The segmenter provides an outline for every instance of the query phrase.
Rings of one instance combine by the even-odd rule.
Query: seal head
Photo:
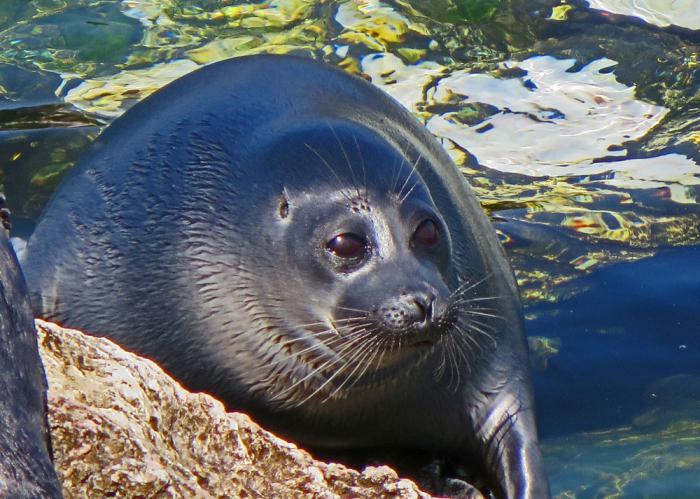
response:
[[[272,303],[268,304],[269,315],[288,322],[274,329],[282,335],[276,342],[282,346],[263,366],[276,365],[281,371],[267,388],[284,405],[302,405],[311,399],[319,401],[349,396],[353,388],[382,383],[401,375],[430,353],[432,347],[457,323],[457,307],[450,307],[450,284],[455,278],[450,258],[450,233],[415,165],[373,133],[342,122],[328,122],[286,137],[281,143],[266,145],[265,165],[281,171],[272,177],[289,176],[278,196],[268,195],[269,222],[261,225],[259,245],[272,253],[276,278],[269,291],[260,294],[258,301],[270,296],[281,303],[296,302],[295,310],[275,310]],[[376,163],[386,165],[386,169],[375,167]]]

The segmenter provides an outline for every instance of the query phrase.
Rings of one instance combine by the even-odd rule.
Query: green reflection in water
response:
[[[0,60],[28,65],[35,65],[45,70],[66,73],[84,74],[98,72],[125,60],[131,50],[131,46],[141,38],[141,26],[137,21],[123,15],[118,3],[111,2],[61,10],[37,10],[33,18],[19,21],[0,35],[0,43],[6,48],[0,56]]]
[[[651,428],[625,427],[601,432],[578,435],[545,442],[543,447],[551,480],[558,485],[555,497],[562,498],[679,497],[700,497],[700,483],[696,480],[700,470],[700,405],[684,415]]]

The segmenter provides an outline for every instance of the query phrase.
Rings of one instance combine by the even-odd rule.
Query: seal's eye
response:
[[[349,233],[343,233],[332,238],[326,245],[327,250],[337,257],[345,259],[359,259],[364,256],[367,248],[367,244],[365,239],[357,234]]]
[[[430,247],[434,246],[440,241],[440,233],[437,225],[432,219],[426,219],[419,224],[413,236],[412,241],[415,244]]]

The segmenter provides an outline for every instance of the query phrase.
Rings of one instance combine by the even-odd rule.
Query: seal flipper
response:
[[[38,351],[36,335],[26,285],[15,254],[8,240],[10,221],[9,211],[6,207],[5,197],[0,194],[0,218],[3,228],[0,232],[0,422],[0,496],[18,498],[61,498],[62,494],[51,460],[51,451],[47,420],[46,399],[46,380]]]
[[[549,499],[551,495],[537,438],[534,409],[532,403],[526,405],[527,401],[532,399],[531,394],[522,392],[523,383],[512,383],[497,391],[486,395],[487,403],[478,407],[472,414],[481,451],[488,470],[494,476],[496,497],[526,499]]]

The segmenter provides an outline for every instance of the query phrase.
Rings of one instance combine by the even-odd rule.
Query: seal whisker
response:
[[[411,171],[400,191],[398,195],[400,199],[399,204],[400,205],[406,200],[415,187],[421,183],[422,179],[418,171],[417,166],[422,158],[422,151],[417,157],[415,161],[411,165]],[[417,177],[413,186],[405,195],[401,194],[405,188],[408,184],[409,179],[413,176],[414,172]]]
[[[441,356],[440,362],[438,366],[433,370],[433,376],[436,382],[440,380],[444,374],[446,365],[445,342],[447,341],[445,338],[446,335],[441,335],[439,339],[440,346],[439,349]]]
[[[334,346],[337,342],[342,341],[355,335],[363,331],[362,328],[372,323],[367,323],[363,324],[358,324],[347,328],[354,328],[356,329],[351,329],[342,335],[333,334],[327,343],[322,341],[300,351],[290,353],[293,355],[300,355],[321,347],[325,346],[327,347]],[[284,347],[294,343],[312,338],[318,338],[326,334],[330,334],[335,329],[328,329],[317,333],[314,333],[304,336],[287,340],[279,345],[280,347]]]
[[[401,174],[402,168],[406,163],[405,155],[402,155],[401,160],[398,166],[396,183],[394,187],[394,192],[399,198],[406,184],[410,179],[414,171],[411,170],[408,175],[404,180],[404,182],[401,187],[397,190],[398,185],[401,180]]]
[[[360,160],[363,176],[364,197],[368,197],[368,186],[366,172],[366,168],[364,160],[359,143],[355,134],[353,138]]]
[[[467,339],[472,339],[473,343],[477,348],[480,352],[482,350],[478,343],[471,338],[465,335],[460,335],[455,336],[455,348],[461,360],[461,365],[464,365],[466,367],[468,376],[471,372],[471,367],[468,354],[473,357],[475,350],[472,349],[467,342]]]
[[[417,172],[416,166],[417,162],[415,164],[411,164],[411,169],[400,189],[397,195],[400,199],[404,197],[403,194],[404,190],[407,186],[409,182],[413,177],[414,173],[419,177],[415,182],[420,182],[420,177]],[[421,159],[419,154],[418,161]],[[403,161],[402,164],[403,166]]]
[[[491,340],[494,349],[495,348],[497,347],[497,340],[490,334],[472,323],[468,323],[470,324],[465,325],[470,331],[474,331],[486,337]]]
[[[335,329],[327,329],[316,333],[310,333],[300,337],[290,339],[283,342],[278,345],[282,348],[300,342],[308,340],[312,338],[318,339],[324,336],[329,336],[329,343],[320,342],[315,345],[322,346],[329,346],[333,344],[333,343],[342,339],[338,334],[334,334]],[[305,353],[310,350],[306,349],[295,353],[296,354],[301,354]]]
[[[405,161],[402,154],[400,162],[394,159],[392,166],[392,178],[389,189],[387,193],[389,195],[394,194],[398,185],[400,178],[401,167],[402,167]]]
[[[355,326],[358,330],[348,332],[343,336],[333,336],[326,342],[320,341],[301,350],[294,352],[288,352],[284,350],[284,347],[295,342],[308,339],[308,337],[295,338],[284,343],[280,344],[280,349],[278,353],[284,354],[284,358],[279,358],[267,363],[258,370],[266,370],[269,368],[274,368],[289,361],[289,358],[298,358],[305,354],[309,354],[318,350],[329,349],[336,351],[334,347],[338,347],[338,350],[342,349],[348,340],[364,332],[364,329],[358,329],[363,326]]]
[[[360,190],[357,183],[352,165],[348,155],[340,139],[331,123],[327,120],[327,125],[328,125],[340,148],[350,172],[351,178],[358,197],[358,199],[362,197]]]
[[[298,358],[305,354],[309,354],[318,350],[322,350],[329,347],[333,343],[332,339],[330,344],[321,343],[317,343],[300,351],[294,352],[287,352],[283,350],[278,351],[277,354],[282,356],[282,357],[270,361],[259,367],[257,370],[265,372],[270,368],[275,368],[287,364],[291,358]],[[334,338],[335,341],[340,341],[336,338]]]
[[[463,345],[472,350],[472,346],[476,349],[483,352],[483,347],[467,332],[462,329],[459,324],[455,324],[455,327],[459,333],[458,335],[455,335],[456,341],[461,341]],[[468,325],[464,326],[468,329]]]
[[[461,313],[467,314],[467,315],[471,314],[494,318],[503,318],[499,315],[491,313],[496,311],[495,309],[486,307],[474,307],[468,303],[455,302],[451,304],[452,309],[457,310]]]
[[[471,311],[471,310],[485,312],[494,312],[498,310],[493,307],[488,306],[484,306],[478,303],[477,306],[470,305],[467,309]],[[464,300],[459,300],[455,303],[459,303],[461,305],[469,305],[473,301],[469,299],[462,299]]]
[[[279,344],[281,347],[285,346],[301,341],[306,340],[310,338],[317,338],[322,337],[327,334],[333,338],[337,337],[337,329],[333,327],[329,327],[325,329],[318,331],[310,331],[302,327],[299,329],[304,329],[303,335],[298,337],[289,339]]]
[[[498,319],[502,319],[504,318],[500,315],[485,312],[470,308],[466,308],[465,312],[470,316],[474,315],[491,318]]]
[[[449,361],[450,371],[450,380],[447,388],[454,391],[459,385],[460,381],[460,377],[458,364],[455,352],[456,347],[454,343],[454,338],[448,335],[446,345],[447,343],[447,353]],[[452,383],[455,379],[456,378],[454,389],[452,387]]]
[[[300,379],[296,381],[277,395],[277,398],[282,398],[291,391],[302,383],[311,378],[320,372],[325,370],[345,360],[341,354],[362,341],[371,335],[371,332],[367,332],[367,334],[354,337],[348,340],[341,348],[336,351],[336,358],[328,360],[317,367]],[[294,406],[301,405],[311,398],[341,371],[337,371],[332,375],[326,381],[309,396]]]
[[[298,406],[302,405],[323,390],[323,388],[344,371],[351,362],[354,359],[368,347],[364,344],[362,348],[356,350],[350,359],[346,359],[338,350],[338,357],[331,362],[323,364],[320,368],[315,370],[303,379],[307,379],[311,376],[314,375],[322,369],[326,369],[343,361],[343,365],[338,369],[309,395],[294,405],[298,407]],[[354,347],[358,342],[357,338],[352,341],[352,345],[348,344],[342,350],[342,354],[352,346]],[[371,331],[364,336],[358,337],[361,341],[373,334]]]
[[[470,325],[475,324],[480,326],[489,331],[494,332],[496,329],[494,325],[486,323],[472,317],[468,316],[464,318],[466,319],[468,324]]]
[[[455,388],[458,388],[461,383],[462,370],[461,365],[464,365],[467,369],[467,375],[470,374],[471,367],[465,352],[468,352],[473,355],[474,350],[470,348],[464,335],[458,335],[453,338],[456,360],[457,382]]]
[[[346,388],[349,392],[363,377],[376,358],[378,353],[382,350],[382,352],[377,363],[377,370],[381,364],[381,360],[386,352],[381,348],[386,338],[375,338],[371,345],[373,352],[370,358],[366,361],[363,357],[362,362],[357,365],[364,365],[362,371],[358,373],[353,382]],[[351,373],[346,379],[346,381],[337,388],[333,395],[339,392],[345,382],[352,377],[353,373]]]
[[[353,308],[342,306],[337,306],[336,308],[340,310],[342,310],[354,312],[358,312],[366,315],[368,314],[367,310],[365,310]]]
[[[338,184],[338,192],[345,198],[347,202],[352,203],[352,196],[348,195],[345,191],[343,187],[343,183],[333,167],[329,163],[317,150],[307,143],[303,144],[312,152],[315,154],[334,176]]]
[[[420,185],[421,181],[417,180],[413,185],[406,193],[403,197],[400,198],[398,204],[401,205],[410,195],[417,186]]]
[[[366,319],[366,316],[354,316],[356,317],[351,317],[339,319],[333,319],[329,320],[333,323],[346,323],[355,320],[362,319]],[[327,325],[329,324],[328,320],[324,321],[319,321],[311,323],[301,324],[297,327],[302,328],[306,328],[314,326],[323,325]]]
[[[355,367],[345,378],[341,384],[336,387],[334,391],[325,398],[321,403],[324,403],[333,398],[336,394],[340,392],[347,382],[350,380],[360,367],[364,365],[364,369],[357,376],[356,381],[352,383],[351,387],[362,377],[367,368],[371,363],[376,355],[377,351],[374,347],[378,342],[380,340],[375,336],[367,343],[363,347],[360,351],[365,353],[360,357],[359,355],[354,356],[352,360],[348,360],[347,365],[354,361]],[[367,358],[374,350],[374,355],[367,362]]]
[[[475,302],[491,300],[496,300],[501,299],[504,297],[499,295],[498,295],[496,296],[481,297],[467,298],[462,298],[456,301],[457,303],[464,304]]]
[[[379,370],[382,364],[383,359],[387,352],[385,345],[388,341],[388,337],[383,337],[379,345],[378,346],[379,349],[381,349],[381,353],[377,361],[377,367],[375,368],[375,372]]]
[[[472,283],[467,280],[456,289],[452,294],[454,296],[460,296],[469,291],[475,288],[483,283],[494,275],[491,273],[487,273],[484,277],[477,281]]]
[[[396,174],[393,180],[391,188],[389,194],[396,193],[396,189],[400,180],[401,176],[401,170],[404,165],[405,164],[409,146],[410,145],[408,140],[406,140],[404,144],[398,143],[396,144],[401,152],[400,156],[401,160],[398,164],[398,168],[396,170]],[[396,166],[396,164],[393,165]]]

